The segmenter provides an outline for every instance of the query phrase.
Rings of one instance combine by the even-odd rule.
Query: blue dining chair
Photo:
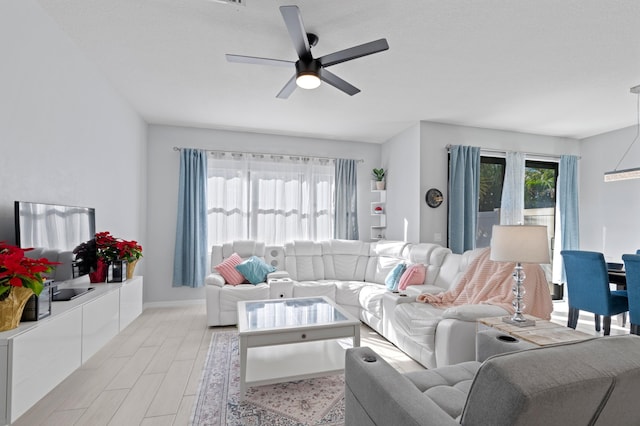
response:
[[[640,255],[626,254],[622,256],[625,265],[626,279],[626,287],[628,295],[629,307],[629,312],[630,330],[632,334],[640,335]]]
[[[610,291],[607,267],[603,254],[596,252],[572,250],[562,250],[561,254],[564,262],[567,284],[569,311],[567,326],[575,329],[577,324],[580,310],[594,313],[595,319],[596,331],[600,331],[600,316],[603,316],[603,328],[604,335],[610,335],[611,316],[627,312],[628,308],[627,292],[623,290]]]

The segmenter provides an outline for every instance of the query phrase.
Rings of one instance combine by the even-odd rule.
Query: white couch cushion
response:
[[[325,276],[324,265],[322,257],[322,247],[320,243],[309,241],[293,241],[295,242],[286,243],[284,247],[285,259],[285,268],[293,280],[302,281],[324,280]]]
[[[383,314],[382,301],[384,293],[388,291],[382,284],[375,285],[369,282],[368,285],[362,288],[359,294],[359,303],[363,310],[367,311],[374,316],[381,319]]]
[[[345,305],[354,306],[360,307],[359,298],[359,294],[362,288],[370,284],[360,281],[339,281],[335,283],[336,285],[336,302],[341,305]]]
[[[434,348],[435,331],[438,324],[441,321],[444,310],[432,306],[432,305],[421,303],[404,303],[396,306],[394,312],[395,322],[395,326],[400,328],[402,332],[416,341],[430,348]]]
[[[408,263],[408,249],[409,243],[403,242],[379,241],[371,246],[365,274],[365,281],[380,284],[384,284],[386,277],[397,264],[401,262]]]
[[[425,284],[430,285],[436,285],[441,268],[447,257],[452,252],[448,249],[436,244],[425,243],[410,245],[407,249],[408,253],[407,257],[410,263],[421,263],[427,266]]]
[[[334,282],[307,281],[305,282],[300,282],[294,283],[293,290],[293,297],[305,297],[326,296],[332,300],[336,301],[336,286]]]
[[[369,257],[369,243],[352,240],[331,240],[322,242],[323,259],[326,279],[331,279],[347,281],[364,281],[366,265]]]
[[[226,285],[220,289],[220,307],[221,311],[228,311],[237,312],[237,301],[258,300],[269,299],[269,287],[265,282],[257,285],[247,284],[242,284],[235,286]]]

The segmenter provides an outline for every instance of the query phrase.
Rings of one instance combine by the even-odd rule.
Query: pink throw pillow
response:
[[[235,285],[242,284],[245,280],[245,278],[235,267],[243,262],[242,258],[236,253],[233,254],[223,261],[223,262],[213,268],[225,279],[226,284]]]
[[[398,290],[405,290],[407,286],[412,285],[420,285],[424,284],[426,277],[426,267],[422,264],[415,264],[408,266],[406,270],[401,277],[398,286]]]

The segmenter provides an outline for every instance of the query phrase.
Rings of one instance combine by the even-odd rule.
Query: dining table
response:
[[[609,269],[608,272],[609,282],[616,285],[616,290],[626,290],[626,272],[622,269]]]

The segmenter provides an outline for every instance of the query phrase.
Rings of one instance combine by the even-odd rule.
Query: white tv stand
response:
[[[82,283],[82,287],[91,286],[95,289],[71,301],[53,302],[50,316],[34,322],[22,322],[18,328],[0,333],[0,425],[12,423],[86,361],[143,312],[143,278],[138,276],[121,283]]]

